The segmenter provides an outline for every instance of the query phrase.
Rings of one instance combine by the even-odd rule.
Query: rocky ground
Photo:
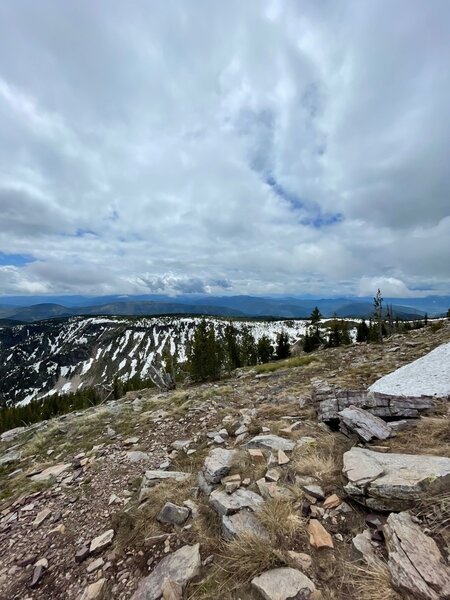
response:
[[[325,422],[321,402],[340,401],[338,390],[364,390],[380,377],[450,340],[450,322],[441,326],[392,337],[383,345],[362,345],[318,351],[311,360],[287,362],[238,372],[222,382],[191,387],[162,395],[152,390],[132,393],[117,401],[4,435],[0,444],[0,599],[41,599],[146,598],[248,599],[319,598],[330,599],[450,598],[450,575],[448,570],[450,507],[450,431],[447,404],[435,401],[400,428],[379,418],[365,400],[336,419]],[[404,454],[415,454],[410,464]]]

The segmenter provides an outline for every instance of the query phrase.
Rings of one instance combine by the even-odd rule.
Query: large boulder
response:
[[[450,599],[450,570],[443,558],[435,541],[424,533],[419,526],[414,522],[408,513],[403,512],[398,514],[392,514],[388,517],[384,530],[389,555],[388,564],[394,586],[401,591],[418,600]]]
[[[450,458],[424,455],[388,454],[380,453],[358,447],[354,447],[343,456],[344,464],[343,471],[348,480],[345,490],[352,498],[374,510],[399,511],[409,507],[417,497],[426,493],[438,493],[450,486]]]
[[[253,579],[251,583],[254,588],[258,591],[265,600],[308,600],[316,590],[314,583],[305,575],[296,569],[285,567],[270,570]]]
[[[232,450],[228,450],[223,448],[214,448],[206,458],[204,464],[204,476],[207,481],[211,483],[219,483],[222,478],[228,475],[237,452]]]
[[[162,589],[167,578],[184,588],[189,581],[198,575],[201,565],[201,559],[199,549],[199,543],[192,546],[187,545],[182,547],[174,553],[170,554],[161,560],[151,574],[141,580],[136,591],[132,596],[132,600],[159,600],[163,594]]]
[[[393,435],[392,429],[380,418],[361,408],[352,405],[338,413],[341,420],[340,429],[346,434],[354,432],[364,441],[368,442],[374,439],[383,440],[387,439]]]

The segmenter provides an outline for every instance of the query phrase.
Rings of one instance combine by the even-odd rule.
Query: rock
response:
[[[254,448],[256,449],[249,449],[248,451],[250,458],[251,462],[253,465],[258,464],[266,464],[266,460],[264,455],[262,451],[259,449]]]
[[[322,506],[326,509],[333,509],[338,507],[342,502],[342,501],[336,494],[332,494],[326,498]]]
[[[239,512],[229,516],[225,515],[222,516],[222,529],[224,538],[228,540],[243,534],[250,534],[264,539],[269,540],[270,536],[268,532],[259,521],[255,515],[247,510],[242,510]]]
[[[394,587],[418,600],[434,600],[450,598],[450,569],[446,564],[435,541],[424,533],[418,525],[412,521],[411,516],[405,512],[397,514],[389,514],[384,530],[388,552],[388,566],[391,574]]]
[[[235,430],[234,434],[235,436],[239,436],[244,435],[248,433],[248,428],[244,425],[241,426]]]
[[[310,485],[305,485],[303,486],[303,490],[309,495],[319,500],[323,500],[325,497],[325,493],[322,488],[318,485],[314,484],[308,484]]]
[[[48,468],[40,472],[35,474],[30,477],[31,480],[37,482],[44,482],[49,480],[54,477],[56,477],[68,470],[72,468],[71,463],[64,463],[66,464],[61,463]]]
[[[282,466],[290,462],[290,460],[289,458],[282,449],[279,449],[277,455],[277,461],[279,466]]]
[[[110,545],[114,537],[114,531],[115,530],[111,529],[106,531],[102,534],[93,539],[90,544],[89,550],[90,554],[101,551],[105,548]]]
[[[308,525],[308,529],[310,545],[318,549],[327,547],[330,548],[334,548],[333,542],[331,536],[319,521],[315,519],[311,519]]]
[[[133,445],[138,443],[139,439],[138,437],[129,437],[123,441],[123,444],[128,446]]]
[[[38,513],[35,519],[32,524],[34,528],[38,528],[52,513],[51,509],[45,508]]]
[[[345,488],[349,496],[372,509],[394,511],[406,508],[421,494],[439,493],[450,485],[450,458],[422,455],[390,454],[384,454],[357,447],[354,447],[343,455],[344,465],[343,471],[349,481]]]
[[[41,565],[36,567],[35,566],[33,573],[32,580],[30,584],[30,588],[33,589],[37,587],[43,576],[45,572],[45,568]]]
[[[11,463],[19,461],[21,458],[21,453],[18,451],[13,450],[0,457],[0,467]]]
[[[88,564],[86,569],[88,574],[95,572],[103,566],[105,562],[103,558],[99,557]]]
[[[270,468],[272,469],[268,469],[265,475],[265,479],[270,482],[274,482],[276,483],[280,478],[280,472],[279,470],[275,468]]]
[[[312,557],[305,553],[301,553],[294,551],[288,551],[287,553],[290,559],[296,568],[303,572],[312,569]]]
[[[356,552],[369,566],[373,566],[375,567],[379,566],[382,562],[380,558],[377,554],[374,546],[372,542],[372,536],[370,530],[366,530],[361,533],[355,536],[352,541],[352,544]]]
[[[236,451],[219,448],[214,448],[205,460],[204,465],[204,475],[206,480],[211,483],[217,483],[229,473],[234,459],[236,455]]]
[[[249,490],[241,488],[229,496],[225,491],[218,489],[212,492],[209,498],[209,501],[212,507],[221,515],[227,515],[232,514],[244,508],[248,508],[254,511],[258,510],[262,505],[264,501],[262,497],[255,493]]]
[[[269,570],[252,580],[252,585],[262,596],[266,600],[308,600],[316,589],[314,584],[306,575],[295,569],[288,567]]]
[[[177,440],[172,443],[171,446],[173,449],[178,451],[185,450],[189,447],[193,440],[189,439],[180,439],[182,440]]]
[[[255,448],[261,448],[271,450],[283,450],[284,452],[291,451],[295,448],[296,443],[286,439],[275,435],[260,435],[253,438],[248,442],[247,441],[246,447],[250,449]]]
[[[355,432],[363,441],[368,442],[374,439],[383,440],[387,439],[392,436],[393,432],[391,428],[380,418],[361,408],[352,405],[338,413],[341,420],[340,429],[345,434]]]
[[[165,578],[161,589],[163,596],[163,600],[182,600],[183,589],[181,585],[174,581],[169,578]]]
[[[0,436],[0,441],[3,442],[8,442],[12,441],[22,434],[22,432],[25,431],[25,427],[19,427],[12,429],[2,433]]]
[[[76,552],[75,556],[75,560],[78,564],[79,563],[83,562],[89,555],[89,546],[86,545]]]
[[[104,589],[106,584],[106,578],[101,578],[94,583],[89,585],[84,591],[79,600],[95,600],[100,597]]]
[[[132,600],[159,600],[163,595],[162,589],[165,579],[169,579],[184,588],[190,580],[198,575],[201,565],[201,560],[199,550],[199,544],[191,546],[186,545],[182,547],[174,553],[168,555],[161,560],[151,574],[141,580],[136,591],[132,596]]]
[[[197,476],[197,484],[199,488],[206,496],[210,495],[213,489],[213,486],[207,482],[202,472],[199,472]]]
[[[275,498],[293,498],[293,494],[287,488],[280,486],[273,482],[267,482],[264,477],[256,481],[259,491],[261,495],[264,499]]]
[[[48,569],[48,564],[49,566],[48,559],[44,558],[40,558],[34,565],[36,567],[43,567],[44,569]]]
[[[174,471],[156,470],[149,470],[145,472],[141,485],[139,500],[141,502],[145,500],[148,496],[150,489],[159,483],[164,480],[171,479],[181,483],[189,479],[190,475],[187,473]]]
[[[129,451],[125,454],[127,458],[130,462],[135,463],[148,460],[149,459],[149,455],[147,453],[139,451]]]
[[[181,525],[188,519],[190,512],[188,508],[183,506],[178,506],[171,502],[166,502],[166,503],[161,510],[157,518],[159,522],[172,524]]]

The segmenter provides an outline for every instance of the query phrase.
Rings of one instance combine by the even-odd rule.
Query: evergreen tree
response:
[[[317,328],[322,318],[322,315],[318,307],[316,306],[311,313],[310,318],[309,317],[312,326],[313,324]]]
[[[189,356],[189,368],[191,376],[194,381],[204,381],[213,379],[217,379],[220,375],[223,358],[223,350],[220,342],[216,339],[215,330],[213,324],[208,325],[206,321],[202,320],[196,328],[191,345]]]
[[[304,352],[310,353],[318,348],[321,344],[321,340],[319,335],[316,329],[311,328],[306,330],[303,340],[303,348]]]
[[[424,319],[424,326],[426,327],[428,324],[428,314],[429,313],[425,312]]]
[[[225,327],[224,334],[224,342],[225,364],[228,371],[238,368],[242,366],[241,358],[241,354],[240,347],[238,339],[238,331],[231,323]]]
[[[362,322],[357,325],[357,336],[356,341],[359,342],[367,342],[369,337],[369,328],[366,323],[364,319],[363,318]]]
[[[383,340],[383,327],[382,306],[383,300],[380,289],[378,289],[376,294],[373,300],[374,304],[374,315],[377,326],[377,341],[382,342]]]
[[[276,356],[278,360],[287,358],[291,355],[289,337],[286,332],[281,332],[278,336],[277,341],[276,352]]]
[[[241,357],[241,361],[244,366],[249,366],[257,364],[257,349],[254,337],[248,327],[244,327],[241,331],[240,352]]]
[[[259,340],[257,344],[257,354],[259,363],[265,363],[269,362],[272,357],[273,352],[273,348],[270,341],[269,337],[267,335],[263,335]]]

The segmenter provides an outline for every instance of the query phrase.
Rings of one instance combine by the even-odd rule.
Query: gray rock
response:
[[[201,560],[199,550],[199,544],[191,546],[184,546],[175,552],[167,556],[161,560],[151,574],[141,580],[136,591],[132,596],[132,600],[159,600],[162,596],[162,589],[165,579],[169,579],[184,588],[189,581],[198,575],[201,565]]]
[[[0,457],[0,467],[11,463],[19,461],[21,458],[21,453],[18,451],[13,450]]]
[[[366,530],[361,533],[356,535],[352,540],[352,544],[358,557],[362,558],[368,565],[376,567],[383,563],[381,559],[377,554],[375,548],[372,542],[372,536],[370,530]]]
[[[171,502],[167,502],[163,507],[158,515],[157,520],[163,523],[167,523],[181,525],[188,519],[190,512],[188,508],[183,506],[179,506]]]
[[[127,458],[130,462],[135,463],[148,460],[149,459],[149,455],[147,453],[139,451],[128,451],[126,454]]]
[[[204,475],[206,480],[211,483],[219,483],[221,479],[229,473],[234,459],[236,455],[236,451],[229,450],[221,448],[214,448],[205,460],[204,465]]]
[[[49,467],[41,472],[31,476],[30,479],[37,482],[44,482],[57,477],[66,471],[72,468],[71,462],[64,464],[59,464]]]
[[[212,485],[207,482],[203,474],[203,472],[199,472],[197,476],[197,484],[200,490],[207,496],[209,496],[214,488],[213,487]]]
[[[385,440],[393,435],[393,431],[383,420],[367,411],[352,405],[338,413],[341,420],[341,429],[342,433],[355,432],[363,441],[368,442],[374,439]]]
[[[222,516],[222,530],[224,538],[228,540],[243,534],[250,534],[266,540],[270,540],[270,536],[268,532],[253,513],[246,510],[242,510],[239,512],[229,516],[225,515]]]
[[[295,569],[287,567],[270,570],[257,577],[252,580],[252,585],[262,596],[266,600],[308,600],[316,589],[315,585],[306,575]]]
[[[325,500],[325,493],[321,486],[314,484],[303,485],[302,487],[305,492],[314,498],[321,500]]]
[[[181,440],[177,440],[172,443],[171,446],[174,450],[185,450],[189,447],[193,440],[189,439],[183,439]]]
[[[259,495],[249,490],[240,488],[232,494],[228,494],[224,491],[220,489],[213,491],[209,497],[209,501],[212,507],[221,515],[227,515],[235,513],[244,508],[248,508],[254,511],[258,510],[264,502],[263,498]]]
[[[90,554],[101,551],[105,548],[111,544],[114,537],[114,531],[115,530],[111,529],[106,531],[102,534],[93,539],[90,544],[89,550]]]
[[[343,471],[348,480],[345,490],[352,498],[374,510],[402,510],[406,508],[420,495],[424,493],[430,494],[442,491],[450,486],[450,458],[424,455],[388,454],[373,452],[367,449],[354,447],[343,455],[344,465]]]
[[[12,441],[18,437],[25,431],[25,427],[18,427],[7,431],[0,434],[0,441],[3,442],[8,442]]]
[[[140,502],[144,501],[148,496],[150,489],[159,483],[164,480],[171,479],[181,483],[189,479],[190,475],[187,473],[175,471],[155,470],[150,470],[145,472],[142,482],[141,487],[139,499]]]
[[[412,521],[411,516],[405,512],[389,515],[384,530],[389,557],[388,564],[394,586],[401,591],[418,600],[434,600],[450,598],[450,570],[443,558],[435,541],[424,533],[418,525]]]
[[[260,435],[253,438],[245,444],[247,448],[261,448],[265,449],[274,450],[292,451],[295,447],[296,444],[293,442],[284,438],[274,435],[268,434],[270,435]]]

